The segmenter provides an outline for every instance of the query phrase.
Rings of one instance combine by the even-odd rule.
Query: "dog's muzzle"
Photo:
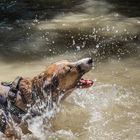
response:
[[[86,58],[82,59],[76,62],[75,63],[76,66],[78,71],[79,71],[80,75],[80,77],[77,83],[77,87],[80,88],[87,88],[93,85],[93,81],[91,80],[86,80],[82,78],[81,78],[84,74],[92,69],[93,65],[93,59],[91,58]]]
[[[92,58],[85,58],[80,60],[76,62],[75,63],[75,64],[79,72],[84,74],[85,73],[89,71],[89,69],[90,71],[93,66],[93,62]]]

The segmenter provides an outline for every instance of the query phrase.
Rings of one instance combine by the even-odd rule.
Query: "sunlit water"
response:
[[[39,117],[32,119],[29,128],[32,130],[33,134],[29,136],[22,136],[22,139],[55,140],[140,140],[140,134],[140,71],[139,44],[140,22],[139,17],[130,17],[128,15],[115,10],[111,11],[115,6],[112,4],[105,1],[87,0],[86,2],[74,7],[76,11],[58,14],[54,18],[47,20],[23,20],[19,20],[14,24],[1,25],[0,36],[0,80],[5,81],[11,81],[18,75],[28,77],[32,77],[38,74],[49,64],[63,59],[74,60],[88,56],[92,56],[96,61],[94,69],[84,76],[93,80],[96,82],[90,89],[79,89],[73,92],[71,96],[67,98],[65,102],[58,108],[55,115],[51,111],[47,115],[56,116],[49,122],[44,123],[44,116]]]

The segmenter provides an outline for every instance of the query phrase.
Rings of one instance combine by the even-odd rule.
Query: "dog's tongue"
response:
[[[88,88],[92,86],[94,82],[91,80],[86,80],[82,78],[82,79],[79,80],[78,87],[81,88]]]

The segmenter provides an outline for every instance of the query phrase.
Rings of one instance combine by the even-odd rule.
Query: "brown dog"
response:
[[[16,91],[16,95],[13,99],[9,99],[9,95],[10,87],[2,85],[1,83],[0,88],[0,98],[1,96],[0,102],[1,106],[0,107],[2,111],[0,118],[1,131],[8,137],[15,136],[15,132],[12,129],[7,122],[6,115],[8,114],[7,112],[10,110],[10,112],[13,118],[13,120],[20,125],[23,132],[23,133],[27,133],[29,132],[26,125],[22,125],[21,122],[21,116],[25,114],[29,106],[33,106],[38,98],[41,100],[46,100],[51,97],[52,102],[54,102],[57,104],[61,101],[65,99],[75,88],[84,87],[88,87],[92,85],[92,81],[85,82],[86,80],[81,79],[82,76],[92,68],[92,62],[93,62],[91,58],[86,58],[80,60],[76,62],[61,61],[50,65],[48,68],[37,76],[32,79],[26,78],[20,78],[18,82],[18,85]],[[7,108],[9,108],[13,105],[14,105],[14,109],[8,109],[8,111],[7,110]],[[11,106],[9,107],[8,105],[9,101]],[[15,112],[13,111],[15,108]]]

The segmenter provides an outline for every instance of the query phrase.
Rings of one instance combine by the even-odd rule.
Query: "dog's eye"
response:
[[[72,68],[72,66],[68,66],[66,72],[67,70],[67,73],[71,72]]]

